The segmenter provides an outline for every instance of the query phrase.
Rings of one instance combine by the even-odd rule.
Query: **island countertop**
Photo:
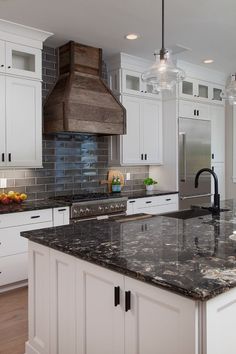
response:
[[[205,301],[227,291],[231,288],[236,287],[236,242],[228,237],[236,230],[236,201],[225,201],[222,206],[230,208],[232,211],[222,212],[218,218],[210,215],[184,220],[176,219],[163,216],[156,216],[148,219],[137,221],[131,221],[122,223],[114,221],[87,221],[60,227],[23,232],[21,235],[32,241],[96,264],[148,283],[196,300]]]

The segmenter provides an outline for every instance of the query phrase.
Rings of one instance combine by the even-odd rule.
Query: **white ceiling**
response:
[[[25,0],[0,0],[0,18],[53,32],[55,35],[47,43],[56,46],[62,44],[69,40],[74,40],[85,44],[103,47],[105,57],[122,51],[131,54],[151,59],[154,49],[160,48],[161,32],[161,0]],[[235,42],[236,26],[235,16],[236,12],[236,0],[166,0],[166,47],[176,44],[190,47],[192,51],[180,54],[179,58],[201,65],[203,58],[213,58],[215,63],[207,67],[217,69],[229,73],[236,70],[236,46]],[[140,33],[141,37],[138,41],[128,41],[124,39],[124,35],[130,32]]]

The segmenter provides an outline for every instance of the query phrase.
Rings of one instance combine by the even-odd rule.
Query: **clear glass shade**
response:
[[[230,83],[226,86],[225,94],[226,95],[222,97],[227,100],[228,100],[231,105],[236,105],[236,74],[234,75],[232,75]]]
[[[183,80],[185,78],[185,74],[183,70],[174,65],[171,59],[171,56],[169,52],[164,53],[164,58],[161,58],[160,53],[159,55],[155,55],[156,59],[155,63],[146,71],[142,75],[142,80],[149,84],[153,85],[155,91],[169,90],[173,90],[176,84]]]

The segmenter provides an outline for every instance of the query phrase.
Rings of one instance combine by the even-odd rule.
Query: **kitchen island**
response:
[[[26,354],[53,354],[57,353],[70,354],[235,354],[236,340],[234,335],[236,324],[236,241],[233,233],[236,229],[236,201],[227,201],[224,206],[231,210],[221,213],[219,217],[209,215],[183,220],[160,216],[137,221],[122,222],[118,220],[110,221],[87,221],[77,224],[47,229],[25,232],[21,235],[29,239],[30,260],[29,277],[29,340],[26,345]]]

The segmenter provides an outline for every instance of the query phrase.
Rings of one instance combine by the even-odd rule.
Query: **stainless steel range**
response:
[[[95,219],[104,219],[108,218],[112,216],[125,215],[127,207],[127,197],[120,196],[119,194],[97,193],[88,193],[86,194],[82,194],[63,196],[59,196],[52,199],[54,199],[72,203],[71,204],[70,213],[70,218],[72,223],[76,223],[81,221]]]

